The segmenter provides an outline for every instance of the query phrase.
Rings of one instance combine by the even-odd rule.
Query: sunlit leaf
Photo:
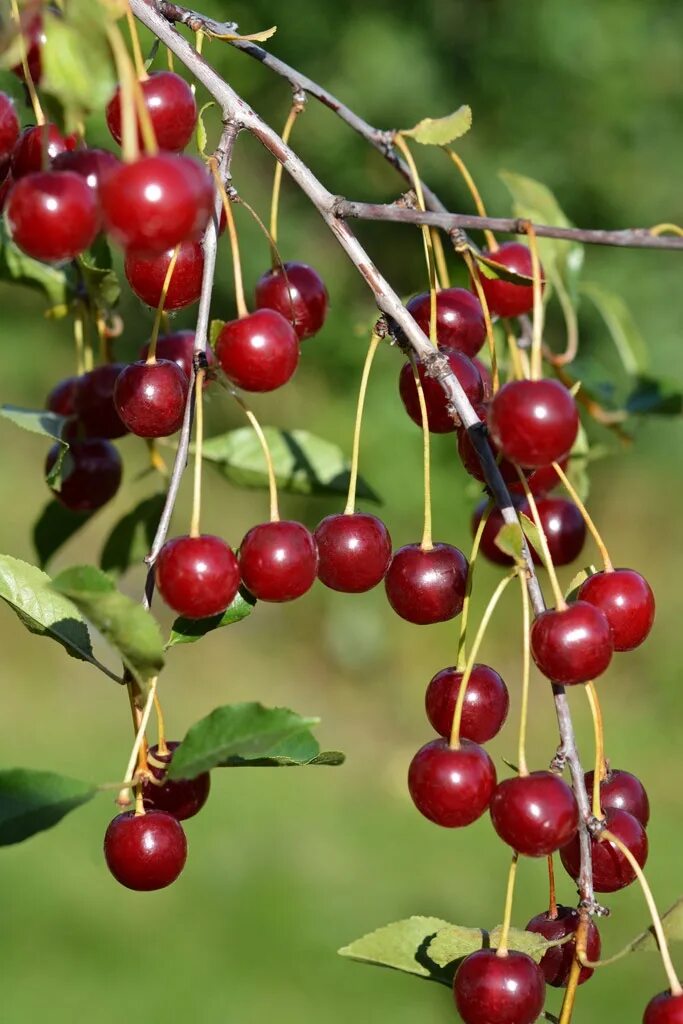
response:
[[[438,119],[428,118],[423,119],[411,129],[403,130],[401,134],[413,138],[421,144],[443,146],[453,142],[467,133],[472,125],[472,111],[469,105],[463,105],[451,114]]]

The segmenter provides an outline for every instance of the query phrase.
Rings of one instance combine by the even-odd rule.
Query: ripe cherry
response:
[[[543,936],[550,941],[559,941],[576,932],[581,917],[576,909],[564,906],[558,906],[556,915],[552,916],[547,912],[534,916],[526,926],[526,930]],[[576,947],[576,940],[570,940],[562,945],[549,948],[542,957],[540,965],[547,984],[553,987],[566,987],[575,957]],[[589,921],[586,939],[586,955],[588,960],[595,961],[599,960],[601,949],[600,933],[594,923]],[[578,984],[582,984],[594,975],[594,969],[583,967],[580,972]]]
[[[45,405],[48,410],[65,417],[69,417],[73,416],[75,411],[74,404],[75,391],[78,380],[78,377],[69,377],[61,381],[51,390],[46,399]]]
[[[516,284],[499,278],[488,278],[480,272],[480,280],[490,312],[503,317],[515,317],[530,312],[533,307],[533,286]],[[500,265],[527,277],[532,277],[532,266],[531,253],[525,245],[517,242],[505,242],[494,252],[483,252],[489,259]],[[541,277],[543,277],[543,270],[541,266]]]
[[[185,865],[187,853],[187,843],[183,829],[175,817],[161,810],[155,810],[137,816],[134,812],[126,812],[115,817],[109,824],[104,839],[104,852],[107,865],[114,878],[127,888],[138,891],[152,891],[166,887],[176,880]]]
[[[500,549],[496,543],[496,538],[502,528],[506,525],[499,508],[492,508],[489,514],[480,539],[480,551],[489,561],[499,565],[512,565],[514,560]],[[471,524],[472,535],[475,535],[482,517],[489,506],[489,501],[485,498],[476,507],[472,517]]]
[[[239,551],[239,564],[242,580],[247,589],[258,599],[271,602],[286,602],[300,597],[312,587],[316,577],[318,561],[318,553],[314,537],[303,524],[293,521],[275,521],[257,525],[249,530],[242,541]]]
[[[114,403],[114,390],[117,379],[125,364],[112,363],[99,366],[80,377],[75,387],[74,405],[79,424],[89,437],[117,438],[125,435],[129,431],[119,416]]]
[[[583,549],[586,537],[586,525],[579,509],[573,502],[564,498],[543,498],[536,501],[539,518],[546,538],[552,562],[557,566],[568,565],[578,557]],[[536,550],[531,546],[532,558],[536,564],[542,564],[542,560]],[[529,518],[533,518],[529,506],[525,503],[521,509]]]
[[[158,359],[163,359],[175,362],[183,371],[189,380],[192,374],[195,338],[195,332],[191,330],[181,330],[167,335],[162,335],[157,339],[156,354]],[[141,347],[139,355],[140,359],[146,360],[149,352],[149,342]],[[208,347],[205,354],[210,367],[216,362],[212,350]],[[208,384],[208,380],[204,380],[205,386]]]
[[[537,771],[527,775],[510,778],[499,783],[493,795],[490,808],[493,825],[501,839],[520,853],[532,857],[540,857],[549,855],[568,843],[576,833],[579,821],[578,806],[572,789],[559,776],[547,771]]]
[[[447,433],[456,430],[456,422],[448,410],[448,400],[437,380],[427,375],[422,365],[418,365],[418,374],[421,381],[427,408],[429,428],[432,433]],[[442,349],[442,354],[446,356],[451,368],[472,404],[478,404],[483,399],[483,384],[477,368],[469,358],[454,349]],[[399,378],[399,392],[409,417],[420,427],[422,423],[419,399],[413,373],[412,365],[408,362],[402,367]]]
[[[178,614],[191,619],[200,619],[220,614],[231,604],[237,593],[239,585],[239,567],[234,552],[221,538],[211,535],[201,535],[196,537],[184,536],[173,538],[164,545],[157,559],[155,570],[157,588],[166,604]]]
[[[611,769],[604,780],[600,784],[600,806],[604,812],[614,809],[622,810],[627,812],[639,820],[644,827],[648,825],[650,814],[650,807],[647,793],[643,785],[636,776],[626,770]],[[590,771],[585,774],[586,789],[589,795],[593,792],[594,772]]]
[[[36,259],[48,262],[59,262],[72,259],[88,248],[97,234],[99,219],[96,197],[83,178],[72,172],[41,172],[24,176],[14,186],[8,196],[5,215],[8,228],[14,242],[26,253]]]
[[[92,148],[82,148],[84,149],[67,150],[57,155],[52,162],[52,170],[70,171],[79,175],[84,178],[91,189],[98,194],[101,183],[104,177],[120,165],[118,158],[112,153],[104,149]]]
[[[25,128],[22,132],[14,148],[11,163],[11,172],[15,181],[28,174],[48,170],[53,160],[63,152],[74,149],[76,144],[76,136],[63,137],[56,125],[48,123],[42,126],[38,125]]]
[[[198,300],[200,294],[204,267],[204,259],[202,247],[198,242],[191,241],[181,243],[164,301],[164,309],[170,312],[187,306]],[[159,254],[153,254],[128,251],[125,256],[124,271],[131,288],[138,298],[151,307],[157,308],[160,303],[167,271],[175,250],[173,248]]]
[[[458,453],[466,471],[477,480],[484,482],[484,473],[477,453],[467,430],[461,427],[457,432]],[[500,457],[500,453],[492,438],[488,436],[488,442],[492,450],[504,481],[509,485],[520,483],[516,464],[504,458]],[[482,405],[474,408],[482,422],[486,420],[487,412],[486,406]]]
[[[461,612],[465,594],[468,569],[467,559],[459,549],[444,543],[435,543],[431,549],[425,549],[419,544],[406,545],[395,552],[388,568],[385,578],[386,591],[389,602],[398,615],[410,622],[421,625],[450,620]]]
[[[251,392],[268,392],[281,387],[292,377],[298,364],[300,352],[298,339],[293,328],[280,313],[269,309],[261,309],[239,319],[227,322],[220,331],[215,346],[216,357],[227,377],[237,386]]]
[[[64,473],[69,473],[62,479],[60,491],[53,490],[53,494],[62,505],[74,512],[91,512],[103,506],[115,495],[120,485],[122,474],[122,464],[120,456],[116,448],[106,440],[97,439],[71,441],[68,453],[65,457]],[[46,462],[46,474],[53,468],[61,452],[61,445],[55,444],[49,451]]]
[[[20,123],[12,98],[5,93],[0,92],[0,163],[6,161],[11,155],[13,149],[19,137],[20,129]]]
[[[257,283],[255,293],[255,303],[257,308],[266,308],[277,311],[293,326],[298,339],[303,340],[317,334],[323,326],[328,311],[329,297],[324,282],[315,270],[306,264],[295,262],[286,262],[283,269],[278,267],[263,274]]]
[[[388,530],[380,519],[370,514],[356,513],[330,515],[322,520],[314,533],[319,555],[318,576],[322,583],[331,589],[347,593],[360,593],[373,589],[384,577],[391,558],[392,544]]]
[[[478,298],[464,288],[447,288],[439,292],[436,297],[436,314],[437,340],[440,347],[456,349],[471,358],[479,352],[486,338],[486,328],[483,310]],[[416,296],[409,301],[406,307],[428,338],[430,333],[431,304],[430,293],[426,292]]]
[[[597,608],[583,601],[578,601],[560,610],[548,610],[536,618],[531,628],[531,651],[535,662],[541,672],[554,682],[564,685],[572,685],[594,680],[606,670],[612,658],[613,646],[610,628],[606,616]]]
[[[653,592],[645,578],[633,570],[627,569],[618,569],[608,572],[604,571],[589,577],[581,586],[578,597],[600,609],[608,619],[616,652],[629,651],[639,646],[647,637],[653,625],[655,614],[655,601]]]
[[[188,378],[175,362],[158,358],[154,363],[139,361],[126,366],[117,377],[114,393],[114,400],[117,412],[125,426],[134,434],[141,437],[166,437],[176,432],[182,424],[189,385]]]
[[[579,419],[574,399],[568,390],[556,380],[545,379],[541,380],[513,380],[506,383],[495,395],[490,405],[488,423],[492,438],[505,457],[528,469],[546,466],[567,456],[577,436]]]
[[[477,357],[473,357],[472,361],[481,376],[483,389],[483,401],[488,402],[493,396],[493,383],[491,371],[489,367]]]
[[[544,496],[560,484],[560,480],[553,464],[533,470],[526,478],[526,483],[534,496]],[[514,494],[524,495],[525,491],[521,482],[518,478],[517,482],[508,482],[508,489]],[[557,461],[561,469],[565,472],[569,459],[566,457]]]
[[[194,95],[190,87],[182,77],[172,71],[159,71],[151,74],[139,83],[158,146],[163,151],[181,151],[190,142],[197,122],[197,109]],[[106,117],[107,125],[114,139],[120,144],[122,139],[121,92],[119,86],[106,108]],[[144,135],[138,130],[139,145],[144,147]]]
[[[672,995],[670,991],[665,991],[655,996],[647,1005],[643,1018],[643,1024],[683,1024],[683,995]]]
[[[167,753],[161,754],[157,745],[148,748],[147,764],[157,784],[146,780],[143,784],[143,797],[146,810],[160,810],[172,815],[178,821],[183,821],[196,815],[202,808],[208,799],[210,788],[210,772],[204,772],[191,779],[165,780],[175,750],[180,746],[180,742],[167,742]]]
[[[478,743],[485,743],[498,734],[507,717],[509,706],[509,694],[505,683],[500,675],[490,667],[482,664],[475,664],[467,685],[460,727],[460,737]],[[436,732],[446,739],[450,739],[456,703],[464,673],[452,666],[441,670],[431,680],[427,688],[425,700],[427,717]]]
[[[42,48],[46,41],[46,35],[44,31],[42,17],[38,14],[30,20],[23,33],[26,47],[26,60],[29,73],[34,84],[38,84],[42,76]],[[23,63],[21,59],[18,64],[11,68],[12,72],[25,82],[25,73]]]
[[[535,1024],[542,1011],[545,998],[545,982],[542,970],[527,954],[511,950],[504,956],[499,956],[493,949],[482,949],[466,957],[460,965],[455,975],[453,986],[456,1007],[465,1024]]]
[[[429,820],[441,826],[451,828],[467,826],[479,818],[486,810],[496,783],[496,773],[494,765],[486,751],[478,745],[463,739],[458,748],[452,748],[442,737],[424,745],[414,756],[409,767],[408,784],[410,795],[417,809]]]
[[[608,840],[602,841],[594,837],[591,841],[591,851],[594,888],[596,892],[605,893],[618,891],[630,885],[636,877],[631,864],[620,850]],[[641,868],[646,864],[648,853],[648,838],[642,823],[626,811],[611,809],[606,812],[605,819],[606,828],[618,838],[629,850]],[[576,880],[579,876],[580,868],[580,850],[578,834],[560,852],[562,862],[569,875]]]

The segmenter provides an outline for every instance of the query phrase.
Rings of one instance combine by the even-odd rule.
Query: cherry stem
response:
[[[201,497],[203,436],[203,384],[206,370],[201,366],[196,372],[194,384],[195,390],[195,447],[194,470],[193,500],[190,530],[190,537],[197,538],[200,534]]]
[[[154,705],[157,721],[157,752],[161,755],[167,755],[169,751],[166,741],[165,723],[161,704],[158,695],[155,690],[154,697]]]
[[[32,75],[30,69],[25,35],[22,26],[21,17],[17,0],[11,0],[11,14],[19,30],[19,45],[23,75],[28,92],[37,125],[41,126],[45,124],[45,118]]]
[[[482,515],[475,533],[469,559],[465,593],[460,620],[460,634],[459,638],[456,665],[457,671],[463,671],[467,663],[466,649],[467,641],[467,631],[475,567],[482,537],[487,522],[494,505],[489,503]]]
[[[459,171],[473,199],[478,215],[482,217],[487,217],[487,212],[480,193],[475,183],[473,178],[459,154],[453,150],[450,146],[445,146],[444,150]],[[498,244],[493,232],[489,229],[485,229],[483,233],[486,239],[488,251],[492,253],[498,250]]]
[[[86,370],[85,361],[84,327],[82,314],[77,307],[74,316],[73,333],[75,346],[77,375],[80,377]]]
[[[172,51],[166,46],[167,63],[168,71],[174,72],[174,60]],[[191,90],[194,96],[196,92],[196,84],[194,81],[191,85]]]
[[[108,39],[115,63],[120,85],[122,149],[123,160],[128,163],[136,161],[139,157],[139,147],[138,132],[136,120],[136,76],[126,46],[118,26],[114,24],[109,24],[106,29]]]
[[[556,887],[554,865],[554,858],[553,854],[549,854],[547,858],[548,877],[549,885],[549,906],[548,915],[550,919],[557,920],[558,910],[556,895]]]
[[[672,234],[683,238],[683,227],[673,223],[661,223],[651,228],[649,233],[653,236],[657,237],[666,234]]]
[[[237,232],[232,209],[232,204],[216,166],[215,158],[211,158],[209,163],[215,182],[223,203],[230,243],[233,263],[235,295],[238,317],[242,318],[248,315],[248,310],[245,297],[240,252]]]
[[[148,77],[142,52],[137,28],[137,24],[130,8],[126,9],[126,18],[132,45],[134,62],[137,75],[139,80],[144,80]]]
[[[551,266],[547,272],[554,288],[563,313],[567,332],[567,340],[564,352],[556,354],[544,347],[544,355],[553,366],[564,366],[572,363],[578,354],[579,337],[578,318],[573,304],[561,275]]]
[[[492,389],[495,395],[500,385],[498,364],[493,326],[486,296],[482,285],[479,269],[469,250],[463,250],[462,255],[475,287],[484,315],[488,347],[490,356],[492,377]]]
[[[151,468],[161,476],[164,480],[168,480],[169,476],[169,472],[167,464],[159,451],[156,439],[152,438],[147,438],[147,444],[149,455],[149,461]]]
[[[253,206],[241,196],[233,189],[232,194],[234,202],[244,207],[252,217],[268,242],[274,262],[272,266],[281,270],[287,279],[287,275],[282,258],[276,243],[271,233]],[[292,308],[292,319],[294,319],[294,314]]]
[[[525,576],[523,569],[518,572],[518,576],[521,586],[523,617],[523,664],[519,735],[518,746],[518,772],[521,777],[529,774],[526,756],[526,735],[527,731],[530,677],[530,632],[531,622],[530,605]]]
[[[504,321],[507,343],[515,379],[520,380],[528,376],[523,363],[523,358],[526,354],[521,351],[517,343],[517,339],[514,332],[511,327],[509,321]]]
[[[140,717],[137,731],[127,766],[123,776],[126,780],[133,777],[134,770],[143,749],[145,734],[154,702],[157,687],[158,677],[154,677],[149,683],[149,689],[144,708]],[[125,787],[120,793],[116,802],[125,807],[130,801],[129,787]],[[146,760],[142,765],[143,771],[146,766]]]
[[[278,231],[278,216],[283,170],[281,162],[276,161],[273,183],[270,214],[270,234],[273,246],[277,245]],[[296,93],[282,132],[282,140],[286,145],[289,141],[292,130],[297,118],[304,108],[305,99],[299,98]],[[274,261],[272,265],[274,269],[278,264]]]
[[[450,278],[447,265],[443,243],[440,233],[435,229],[431,228],[431,235],[432,245],[438,273],[438,278],[441,289],[450,288]]]
[[[423,463],[424,485],[424,509],[423,532],[421,544],[422,550],[427,551],[432,550],[433,546],[432,537],[431,483],[430,442],[430,435],[428,419],[428,413],[422,385],[417,368],[415,357],[411,354],[410,359],[415,384],[417,391],[420,408],[423,438]]]
[[[280,521],[277,485],[276,477],[270,448],[265,434],[257,418],[238,393],[229,387],[230,393],[234,399],[244,412],[258,439],[263,452],[267,468],[270,502],[270,522],[276,522]]]
[[[582,911],[580,920],[576,932],[576,947],[577,951],[571,966],[561,1010],[559,1024],[570,1024],[574,1009],[582,966],[578,953],[579,943],[585,943],[589,920],[586,912]]]
[[[538,250],[538,245],[535,231],[531,223],[526,223],[526,231],[531,257],[533,285],[533,323],[531,353],[531,378],[538,381],[542,376],[542,369],[544,313],[541,272],[541,267]]]
[[[156,362],[156,351],[158,339],[164,314],[164,309],[172,278],[180,250],[180,244],[178,244],[173,251],[164,279],[160,298],[155,315],[151,337],[146,362],[152,364]]]
[[[595,741],[595,764],[592,797],[592,814],[598,820],[604,820],[600,799],[600,785],[606,775],[605,766],[604,729],[603,716],[595,684],[591,681],[586,686],[586,694],[590,707],[593,722]]]
[[[538,532],[542,558],[549,575],[557,609],[563,611],[566,607],[566,602],[560,586],[555,567],[551,557],[545,533],[543,529],[534,496],[530,489],[526,478],[522,470],[517,467],[518,475],[524,489],[527,502],[531,511],[533,520]]]
[[[519,855],[516,850],[513,854],[508,876],[505,903],[503,924],[501,930],[501,935],[496,955],[501,958],[508,956],[508,947],[509,933],[511,924],[513,901]]]
[[[563,486],[568,493],[579,510],[589,531],[592,536],[599,551],[604,566],[605,572],[612,572],[614,568],[606,546],[594,522],[575,488],[566,474],[559,464],[555,462],[553,467]]]
[[[367,389],[372,364],[381,338],[373,331],[364,364],[362,374],[358,397],[354,429],[351,465],[350,470],[348,494],[344,514],[351,514],[355,511],[359,458],[362,423]]]
[[[437,332],[436,328],[437,312],[437,297],[438,285],[436,273],[436,264],[433,247],[431,232],[428,226],[424,225],[421,228],[427,266],[430,292],[430,313],[429,338],[433,346],[437,348]],[[402,154],[410,171],[412,182],[417,198],[418,207],[422,212],[426,209],[423,189],[417,166],[405,138],[398,132],[394,138],[394,143]]]

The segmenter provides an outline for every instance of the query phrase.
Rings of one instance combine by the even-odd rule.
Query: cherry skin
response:
[[[586,526],[580,511],[572,501],[564,498],[543,498],[536,501],[539,518],[546,537],[551,559],[555,566],[564,566],[572,563],[581,554],[586,540]],[[532,558],[536,564],[541,565],[542,560],[536,550],[531,546]],[[533,518],[529,506],[525,503],[521,509],[529,518]]]
[[[330,515],[321,521],[314,534],[319,554],[318,576],[322,583],[331,589],[347,593],[359,593],[368,591],[381,582],[385,575],[391,558],[392,547],[390,535],[384,523],[374,515],[362,513]]]
[[[104,838],[104,852],[107,865],[114,878],[127,888],[138,891],[151,891],[164,888],[174,882],[180,874],[185,864],[187,853],[187,843],[182,826],[172,815],[160,810],[154,810],[140,815],[130,812],[121,813],[110,822]]]
[[[490,809],[493,825],[500,838],[518,852],[527,856],[540,857],[546,856],[566,845],[576,833],[579,821],[578,806],[572,789],[558,776],[548,771],[539,771],[526,775],[507,779],[498,784],[491,801]]]
[[[563,459],[570,451],[578,433],[579,419],[574,399],[564,385],[555,380],[543,379],[539,380],[515,380],[507,382],[495,395],[490,405],[488,423],[492,438],[504,456],[526,468],[538,468]]]
[[[643,826],[647,827],[650,816],[650,808],[648,795],[643,785],[636,776],[626,770],[611,769],[606,777],[600,784],[600,806],[604,812],[613,809],[626,811],[640,821]],[[590,796],[593,790],[594,772],[590,771],[585,774],[585,783],[587,792]]]
[[[610,628],[606,616],[598,609],[584,601],[577,601],[564,609],[546,611],[536,618],[531,628],[531,652],[537,666],[542,673],[554,682],[564,685],[573,685],[594,680],[606,670],[612,658],[613,646]]]
[[[195,332],[191,330],[181,330],[167,335],[162,335],[157,339],[156,354],[158,359],[163,359],[175,362],[183,371],[189,380],[192,374],[195,338]],[[139,359],[146,360],[149,352],[149,342],[141,347]],[[207,348],[206,355],[207,362],[211,367],[215,362],[212,350]],[[204,380],[205,386],[208,384],[208,380]]]
[[[553,464],[533,470],[526,478],[526,483],[533,495],[537,497],[546,495],[561,483]],[[518,478],[517,481],[508,483],[508,489],[513,494],[525,495],[525,491],[521,482]],[[566,457],[557,461],[561,469],[565,472],[569,459]]]
[[[119,375],[124,368],[124,364],[112,363],[99,366],[80,377],[75,388],[74,405],[79,424],[87,436],[113,439],[123,436],[129,431],[118,415],[114,401],[114,388]]]
[[[53,160],[63,152],[74,149],[76,144],[76,136],[63,137],[56,125],[47,122],[43,127],[38,125],[26,128],[22,132],[14,148],[11,163],[12,176],[16,180],[28,174],[47,170]]]
[[[226,375],[236,386],[251,392],[268,392],[283,386],[293,375],[298,364],[300,352],[298,338],[290,323],[278,312],[268,309],[261,309],[239,319],[227,322],[219,333],[215,346],[216,357]]]
[[[154,363],[139,361],[126,366],[117,378],[114,393],[115,407],[122,421],[129,431],[140,437],[166,437],[176,432],[182,424],[189,386],[188,378],[175,362],[158,358]]]
[[[296,599],[308,591],[315,581],[318,563],[318,553],[314,537],[303,524],[293,521],[274,521],[257,525],[247,532],[239,548],[239,564],[242,580],[247,589],[258,599],[270,602],[284,602]]]
[[[509,694],[505,682],[495,670],[483,664],[475,664],[468,682],[460,725],[460,737],[478,743],[485,743],[498,734],[507,717],[509,706]],[[435,674],[428,685],[425,698],[426,714],[433,728],[445,739],[450,739],[456,703],[464,673],[453,667],[448,667]]]
[[[501,529],[506,525],[499,508],[493,508],[489,513],[480,541],[480,553],[491,562],[498,565],[512,565],[514,561],[512,557],[503,552],[496,543],[496,539]],[[471,530],[474,538],[482,517],[489,506],[489,501],[485,498],[476,507],[471,520]]]
[[[65,458],[65,472],[71,462],[72,468],[63,480],[59,491],[53,490],[54,497],[64,506],[74,512],[92,512],[106,504],[117,493],[122,477],[122,461],[116,448],[106,440],[99,439],[71,440],[69,450]],[[52,469],[60,455],[61,445],[55,444],[48,453],[46,464],[46,474]]]
[[[509,951],[506,956],[498,956],[493,949],[482,949],[466,957],[459,966],[454,979],[453,989],[456,1006],[464,1024],[535,1024],[542,1011],[545,998],[545,982],[542,970],[529,956],[521,952]]]
[[[434,823],[447,828],[465,827],[481,817],[487,808],[496,783],[496,771],[490,757],[482,747],[463,738],[458,748],[453,748],[442,738],[431,741],[420,748],[411,761],[408,774],[408,785],[411,798],[420,813]]]
[[[146,780],[143,784],[143,799],[146,810],[160,810],[172,815],[178,821],[186,820],[196,815],[204,806],[208,798],[210,790],[210,772],[204,772],[192,779],[164,780],[172,760],[174,752],[181,743],[177,742],[167,742],[167,753],[161,754],[156,744],[148,749],[147,765],[158,784]]]
[[[526,930],[543,936],[550,941],[558,941],[576,932],[580,919],[578,911],[572,907],[558,906],[556,916],[552,918],[548,912],[537,915],[528,922]],[[553,987],[566,987],[575,956],[576,946],[575,940],[571,940],[565,944],[548,949],[539,963],[547,984]],[[586,938],[586,956],[591,961],[598,961],[601,950],[601,941],[599,932],[594,923],[590,920]],[[584,984],[594,973],[594,969],[583,967],[580,972],[578,984]]]
[[[503,317],[515,317],[530,312],[533,307],[533,285],[519,285],[502,279],[488,278],[481,272],[480,280],[490,312]],[[531,253],[525,245],[517,242],[506,242],[501,245],[495,253],[485,252],[489,259],[500,265],[527,277],[532,277],[532,268]],[[543,278],[543,270],[541,266],[541,275]]]
[[[79,175],[84,178],[91,189],[98,194],[101,182],[104,176],[120,166],[120,162],[114,154],[106,150],[97,148],[85,148],[83,149],[67,150],[55,157],[52,162],[52,170],[70,171]]]
[[[448,411],[448,400],[437,380],[427,376],[423,366],[418,364],[418,374],[421,381],[427,408],[429,428],[432,433],[448,433],[456,430],[456,422]],[[476,405],[483,399],[483,384],[477,368],[469,358],[454,349],[441,349],[442,354],[446,356],[453,372],[458,379],[470,402]],[[399,393],[408,414],[419,427],[422,423],[420,405],[411,363],[407,362],[402,367],[399,378]]]
[[[198,242],[191,241],[181,243],[164,301],[164,310],[173,311],[187,306],[197,301],[200,295],[204,266],[203,250]],[[129,251],[125,255],[124,272],[130,286],[137,297],[147,305],[156,309],[160,303],[167,271],[175,250],[173,248],[159,254],[152,254]]]
[[[608,840],[600,842],[598,838],[591,838],[591,850],[594,888],[596,892],[605,893],[616,892],[632,884],[636,876],[630,863],[620,850]],[[606,812],[605,821],[607,829],[617,837],[631,852],[642,869],[646,864],[648,853],[648,838],[642,823],[626,811],[611,809]],[[578,833],[560,852],[562,863],[569,875],[576,880],[580,871],[580,852]]]
[[[46,35],[44,31],[42,17],[36,14],[30,21],[24,31],[24,35],[26,47],[26,59],[29,73],[34,84],[38,84],[42,76],[42,48],[46,41]],[[12,72],[23,81],[25,81],[24,63],[21,61],[11,68]]]
[[[431,549],[425,550],[418,544],[405,545],[394,553],[385,577],[386,592],[389,602],[398,615],[410,622],[422,625],[450,620],[461,612],[465,594],[468,569],[468,561],[459,549],[444,543],[435,543]]]
[[[0,92],[0,162],[7,160],[10,156],[19,137],[20,129],[20,122],[12,99],[5,93]]]
[[[45,405],[48,410],[65,417],[70,417],[74,415],[75,411],[74,405],[75,391],[78,380],[78,377],[69,377],[61,381],[51,390],[46,399]]]
[[[655,615],[655,601],[653,592],[643,576],[631,569],[618,569],[608,572],[599,572],[588,578],[581,586],[578,597],[602,610],[609,622],[615,650],[620,652],[632,650],[642,644],[649,634],[653,624]]]
[[[5,215],[7,225],[13,241],[26,253],[35,259],[47,262],[59,262],[72,259],[88,248],[97,234],[99,219],[96,197],[83,178],[71,172],[41,172],[24,176],[14,186],[8,196]]]
[[[458,288],[447,288],[438,293],[436,299],[436,316],[437,338],[439,346],[455,349],[472,358],[480,351],[486,339],[486,327],[483,310],[478,298],[466,289]],[[430,333],[431,304],[430,293],[426,292],[416,296],[409,301],[406,307],[427,337]]]
[[[220,614],[234,601],[239,585],[239,567],[234,552],[221,538],[211,535],[201,535],[197,537],[184,536],[173,538],[164,545],[158,557],[155,568],[156,584],[165,603],[179,615],[192,619],[200,619]]]
[[[487,403],[493,396],[493,382],[490,368],[477,357],[473,357],[472,361],[481,376],[483,389],[483,398]]]
[[[190,87],[182,77],[170,71],[154,72],[139,83],[159,149],[167,151],[179,151],[184,149],[192,138],[197,123],[197,108],[194,96]],[[121,96],[119,86],[106,108],[106,117],[107,125],[114,139],[120,144],[122,140]],[[143,134],[138,130],[139,146],[144,146]]]
[[[479,481],[484,481],[484,473],[478,455],[467,430],[461,427],[457,432],[458,453],[467,473]],[[487,439],[497,462],[499,470],[508,487],[515,484],[520,484],[517,466],[508,460],[500,457],[500,452],[490,436]],[[475,406],[475,409],[482,423],[487,418],[487,405]]]
[[[299,340],[304,340],[318,333],[323,325],[328,311],[329,297],[324,282],[313,268],[303,263],[288,262],[283,265],[286,273],[279,267],[264,273],[257,283],[255,293],[255,304],[258,309],[265,308],[277,311],[292,325]]]
[[[643,1024],[683,1024],[683,995],[672,995],[670,991],[666,991],[655,996],[647,1005],[643,1018]]]

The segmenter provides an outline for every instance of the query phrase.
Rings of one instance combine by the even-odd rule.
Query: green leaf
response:
[[[523,532],[519,524],[513,523],[503,525],[494,539],[495,544],[500,550],[514,559],[518,563],[523,561]]]
[[[631,313],[626,304],[620,296],[594,284],[585,282],[581,286],[580,293],[590,299],[600,314],[618,353],[626,373],[630,376],[644,375],[649,363],[648,349]]]
[[[439,918],[419,916],[415,916],[382,927],[339,949],[339,955],[361,962],[386,967],[425,978],[447,982],[435,963],[424,955],[431,942],[443,929],[453,927]],[[473,945],[473,949],[481,947],[481,930],[471,929],[479,938],[479,945]]]
[[[33,527],[33,541],[40,567],[44,568],[64,544],[82,527],[91,519],[93,513],[85,512],[80,513],[69,510],[56,500],[52,500],[46,506]]]
[[[100,234],[89,250],[80,255],[78,265],[89,300],[97,309],[107,312],[114,308],[118,303],[121,293],[121,286],[117,275],[112,265],[111,251],[105,235]]]
[[[324,751],[310,758],[299,759],[283,756],[275,756],[260,758],[249,758],[231,757],[217,767],[280,767],[303,766],[340,766],[345,762],[346,756],[340,751]]]
[[[668,941],[683,941],[683,897],[681,897],[661,917],[663,929]],[[650,927],[635,939],[630,945],[630,949],[635,952],[654,952],[658,950],[654,929]]]
[[[440,967],[445,969],[476,950],[484,948],[497,949],[503,928],[499,926],[489,933],[482,930],[448,925],[438,932],[427,948],[428,957]],[[524,952],[538,963],[548,949],[554,944],[539,934],[512,927],[509,931],[508,944],[510,950]]]
[[[251,614],[256,603],[255,599],[246,591],[239,591],[230,606],[222,614],[202,619],[188,619],[181,617],[177,618],[173,624],[171,634],[166,646],[168,648],[180,644],[194,643],[211,631],[239,622]]]
[[[150,549],[164,505],[165,497],[161,494],[157,494],[143,500],[115,525],[105,542],[100,558],[100,568],[106,572],[122,573],[132,565],[141,562]]]
[[[648,376],[638,375],[633,389],[625,401],[625,409],[629,414],[639,416],[651,415],[664,416],[680,416],[683,411],[683,396],[679,381],[664,379],[658,379]]]
[[[591,565],[580,570],[571,580],[567,588],[564,596],[566,601],[569,602],[576,600],[578,591],[582,584],[591,576],[598,572],[597,566]]]
[[[8,237],[4,222],[0,219],[0,280],[37,289],[45,295],[52,306],[66,306],[72,297],[72,289],[67,268],[55,266],[35,260],[23,253]]]
[[[64,465],[64,458],[68,450],[68,444],[62,436],[67,419],[53,412],[44,410],[30,410],[7,404],[0,406],[0,415],[26,431],[33,433],[59,443],[61,447],[59,455],[46,477],[48,484],[57,489]]]
[[[0,58],[0,91],[9,96],[13,101],[22,122],[26,119],[21,116],[24,110],[28,110],[27,103],[27,92],[23,82],[19,76],[8,70],[4,60],[5,54],[4,52]],[[17,44],[19,44],[18,35],[17,37]],[[14,62],[16,65],[19,61]]]
[[[538,528],[532,518],[520,511],[519,516],[520,523],[525,536],[530,546],[534,550],[545,565],[545,561],[543,555],[543,548]]]
[[[54,590],[70,599],[84,615],[119,653],[126,667],[139,682],[158,675],[164,663],[162,638],[156,620],[137,603],[118,591],[110,577],[93,566],[81,566],[65,570],[52,581]]]
[[[533,285],[533,278],[512,270],[496,262],[491,257],[471,248],[470,251],[477,263],[480,274],[487,279],[501,279],[518,285],[529,286]]]
[[[219,334],[225,325],[226,321],[218,319],[211,320],[209,331],[209,341],[212,348],[214,348]]]
[[[0,845],[5,846],[21,842],[37,833],[53,827],[69,812],[86,803],[95,795],[96,789],[91,785],[50,772],[25,769],[7,769],[0,771]]]
[[[443,146],[453,142],[467,133],[472,125],[472,111],[469,105],[462,105],[453,113],[439,119],[425,118],[412,128],[401,132],[402,135],[411,137],[421,144]]]
[[[204,115],[206,111],[216,106],[213,100],[204,104],[198,112],[196,131],[196,141],[199,152],[203,157],[206,157],[206,152],[208,137],[204,119]]]
[[[284,492],[310,495],[337,494],[345,495],[348,489],[349,469],[340,447],[305,430],[285,430],[266,426],[264,430],[270,449],[278,488]],[[215,465],[222,475],[237,486],[248,488],[268,489],[268,476],[262,450],[256,435],[250,427],[245,427],[205,440],[203,450],[204,459]],[[363,479],[358,478],[357,497],[379,503],[380,499]]]
[[[590,491],[590,479],[588,471],[588,464],[593,458],[588,437],[584,427],[580,424],[576,439],[572,448],[566,470],[567,477],[584,504],[588,499]]]

